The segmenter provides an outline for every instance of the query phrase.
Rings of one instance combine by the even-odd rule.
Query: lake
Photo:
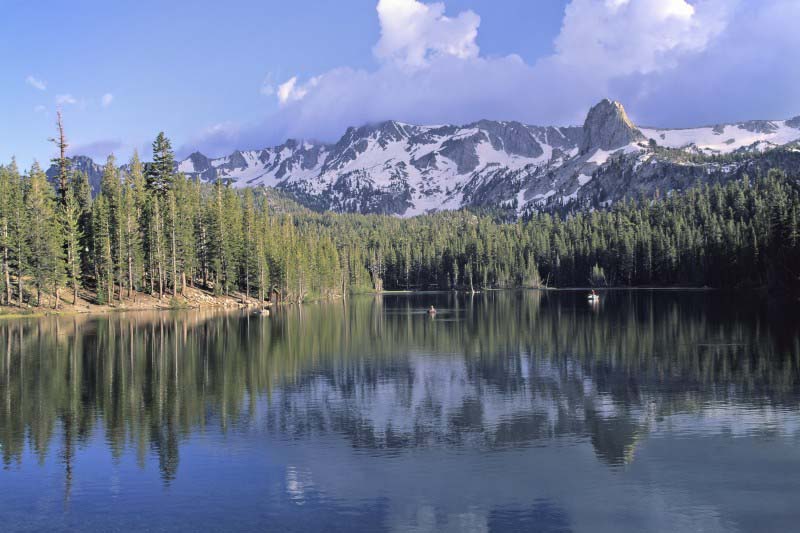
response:
[[[270,317],[208,310],[124,313],[0,321],[0,522],[4,531],[116,530],[433,531],[788,531],[800,528],[800,322],[794,306],[761,296],[704,291],[606,291],[599,305],[588,304],[585,291],[358,296],[347,301],[280,308]],[[440,311],[433,319],[425,311],[432,304]]]

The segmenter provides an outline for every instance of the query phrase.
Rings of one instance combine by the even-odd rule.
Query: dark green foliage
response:
[[[148,188],[162,195],[172,187],[172,183],[174,176],[174,154],[172,149],[171,142],[161,131],[152,145],[153,157],[153,162],[147,166],[147,170],[146,175]]]
[[[775,287],[797,290],[800,285],[800,188],[797,181],[773,170],[767,176],[693,188],[683,192],[621,202],[608,209],[567,213],[535,213],[526,221],[499,222],[496,218],[467,211],[446,212],[407,219],[376,215],[316,213],[297,207],[271,190],[255,189],[236,190],[226,183],[202,184],[175,173],[169,141],[161,133],[154,144],[156,161],[144,170],[136,155],[121,175],[110,157],[97,198],[92,199],[86,175],[73,173],[70,188],[61,207],[38,165],[23,179],[13,164],[0,168],[0,284],[3,304],[22,303],[24,283],[57,295],[59,287],[71,287],[76,297],[79,284],[96,291],[98,301],[110,303],[144,292],[174,298],[196,285],[219,294],[242,293],[246,299],[293,301],[340,296],[359,291],[450,289],[468,290],[550,286],[654,286]]]
[[[27,223],[25,227],[27,245],[29,257],[27,261],[32,279],[37,291],[37,305],[42,305],[42,290],[52,289],[55,299],[54,307],[58,307],[58,292],[63,283],[65,272],[63,268],[63,241],[57,208],[55,191],[38,164],[34,163],[26,180],[24,198]]]
[[[59,217],[63,234],[65,259],[65,270],[69,285],[73,292],[72,304],[76,304],[77,300],[79,287],[82,276],[79,250],[81,241],[83,237],[80,225],[81,208],[71,186],[66,188],[63,203],[59,207]]]
[[[447,212],[405,220],[385,217],[353,215],[296,215],[298,227],[321,226],[331,231],[338,248],[355,254],[375,285],[377,280],[386,289],[510,288],[546,284],[552,286],[584,286],[589,285],[750,287],[761,286],[798,287],[800,272],[800,189],[797,182],[774,170],[766,176],[753,181],[746,178],[723,185],[706,185],[658,199],[622,202],[609,209],[563,215],[538,213],[525,222],[495,223],[491,218],[463,212]]]

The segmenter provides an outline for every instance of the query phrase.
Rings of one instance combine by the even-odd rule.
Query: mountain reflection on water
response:
[[[93,527],[172,529],[279,527],[283,529],[620,531],[695,529],[718,530],[778,529],[795,524],[800,512],[787,495],[800,492],[800,332],[789,307],[764,298],[712,292],[608,291],[599,306],[589,306],[582,292],[533,292],[364,296],[342,302],[277,309],[271,318],[207,311],[64,317],[0,322],[0,451],[5,469],[0,475],[8,494],[0,504],[0,517],[18,529]],[[117,506],[107,519],[98,511],[105,503]],[[424,311],[432,303],[440,311],[433,319]]]

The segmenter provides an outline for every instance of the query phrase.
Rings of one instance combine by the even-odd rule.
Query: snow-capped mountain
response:
[[[260,150],[236,151],[225,157],[211,159],[197,151],[177,164],[177,171],[208,182],[223,179],[237,187],[264,186],[281,190],[309,208],[342,212],[380,213],[410,216],[432,211],[473,206],[500,208],[520,214],[534,210],[577,205],[607,205],[622,198],[685,188],[703,180],[722,180],[776,166],[795,173],[800,167],[800,118],[776,121],[755,121],[686,129],[636,128],[620,103],[605,99],[590,110],[583,126],[541,127],[514,122],[484,120],[461,126],[447,125],[421,126],[392,121],[348,129],[335,145],[290,139],[281,145]],[[97,173],[99,167],[87,158],[76,158],[76,163]]]
[[[636,128],[620,103],[604,100],[591,109],[582,127],[540,127],[511,122],[485,120],[462,126],[420,126],[391,121],[349,129],[335,145],[291,140],[279,146],[253,151],[238,151],[220,159],[210,159],[197,152],[180,162],[177,170],[207,181],[225,179],[237,186],[268,186],[284,190],[311,208],[344,212],[376,212],[409,216],[434,210],[455,209],[469,205],[509,207],[518,212],[603,194],[603,187],[586,187],[600,173],[608,182],[609,159],[626,160],[633,169],[669,164],[672,174],[677,166],[692,167],[692,179],[700,169],[704,175],[712,174],[713,155],[737,153],[759,153],[800,140],[800,117],[783,121],[756,121],[688,129]],[[628,180],[629,191],[618,191],[601,201],[614,201],[621,195],[647,190]],[[695,156],[682,162],[681,154]]]
[[[482,121],[464,126],[419,126],[390,121],[379,124],[348,129],[338,143],[330,145],[291,140],[280,146],[257,151],[238,151],[221,159],[209,159],[196,152],[178,165],[178,171],[209,181],[221,178],[240,186],[264,185],[283,189],[311,207],[341,211],[379,212],[412,215],[436,209],[458,208],[466,203],[471,186],[498,173],[523,174],[526,168],[544,166],[576,155],[581,137],[581,127],[533,127],[514,122]]]

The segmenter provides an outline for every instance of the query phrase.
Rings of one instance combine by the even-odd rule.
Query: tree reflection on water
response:
[[[354,449],[378,456],[408,449],[463,448],[491,452],[572,440],[589,440],[598,459],[613,468],[635,461],[637,441],[668,426],[671,431],[776,434],[797,429],[800,336],[779,304],[754,296],[746,302],[721,293],[624,291],[607,293],[598,309],[587,305],[581,293],[489,292],[478,296],[448,294],[403,296],[356,297],[346,302],[279,308],[270,318],[214,311],[109,314],[101,317],[75,316],[0,322],[0,441],[5,468],[22,463],[26,447],[43,463],[48,454],[57,453],[64,468],[65,496],[69,499],[76,453],[93,437],[101,434],[115,459],[134,452],[141,467],[155,456],[165,485],[180,475],[181,445],[194,434],[236,432],[255,427],[289,440],[309,440],[328,435],[344,438]],[[424,311],[432,303],[440,310],[433,320]]]

